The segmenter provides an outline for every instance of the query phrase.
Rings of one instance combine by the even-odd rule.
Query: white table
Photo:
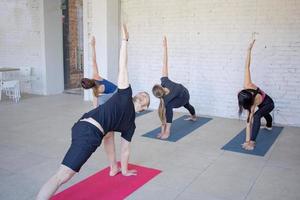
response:
[[[0,67],[0,82],[4,81],[3,80],[3,74],[6,73],[20,71],[20,69],[18,68],[4,67]]]
[[[13,71],[18,71],[21,69],[17,68],[5,67],[0,67],[0,72],[4,72]]]

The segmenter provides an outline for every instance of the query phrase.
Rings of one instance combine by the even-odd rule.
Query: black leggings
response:
[[[167,123],[172,123],[173,115],[173,108],[178,108],[182,106],[183,106],[189,111],[191,115],[195,115],[195,110],[193,106],[189,103],[190,96],[188,91],[185,87],[183,91],[179,96],[178,96],[169,102],[166,106],[166,119]]]
[[[266,126],[268,127],[272,127],[272,117],[270,114],[270,113],[274,108],[274,103],[272,99],[267,95],[266,96],[263,102],[258,106],[259,108],[254,114],[253,121],[251,139],[253,141],[255,141],[259,132],[259,131],[261,124],[261,118],[263,117],[265,118],[267,122]]]
[[[189,111],[191,115],[195,115],[195,110],[193,106],[189,103],[189,102],[185,104],[184,107]]]

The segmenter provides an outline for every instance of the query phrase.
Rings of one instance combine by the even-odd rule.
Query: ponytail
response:
[[[160,119],[163,125],[164,124],[166,123],[166,110],[164,101],[162,97],[158,98],[160,99],[160,102],[158,110],[158,114]]]
[[[95,80],[93,79],[86,78],[82,78],[81,81],[81,85],[84,89],[88,89],[93,88],[96,84]]]
[[[157,84],[153,86],[152,91],[154,96],[160,99],[160,102],[158,110],[158,114],[160,119],[163,125],[164,124],[166,123],[166,112],[165,103],[163,97],[165,96],[165,92],[162,86],[158,84]]]

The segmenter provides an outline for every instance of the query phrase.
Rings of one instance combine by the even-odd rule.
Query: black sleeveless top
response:
[[[262,91],[258,86],[256,90],[254,89],[246,89],[246,91],[251,92],[253,95],[253,99],[255,99],[256,95],[259,94],[262,96],[262,100],[261,104],[263,102],[266,96],[265,92],[263,91]]]

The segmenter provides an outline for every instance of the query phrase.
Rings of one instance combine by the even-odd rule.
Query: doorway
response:
[[[63,51],[64,57],[63,61],[64,65],[64,88],[66,92],[71,93],[77,93],[82,94],[82,90],[80,86],[80,81],[83,76],[84,63],[83,54],[83,48],[84,50],[83,43],[83,0],[62,0],[63,29]]]

